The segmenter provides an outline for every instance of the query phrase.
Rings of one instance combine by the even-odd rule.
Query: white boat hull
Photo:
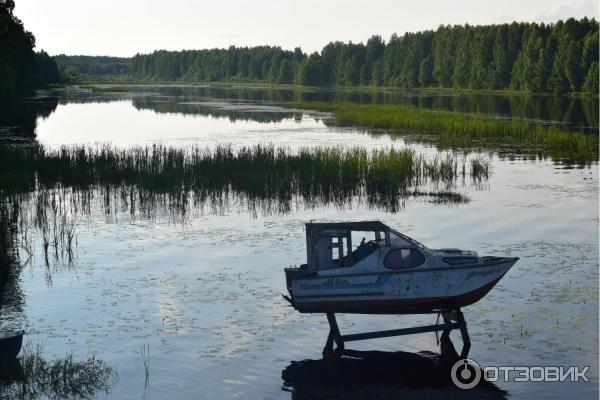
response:
[[[326,273],[299,274],[290,270],[290,277],[292,300],[294,307],[301,312],[332,312],[376,314],[396,314],[427,313],[457,309],[474,303],[486,295],[516,262],[519,258],[499,257],[490,257],[481,265],[448,266],[444,268],[423,266],[423,268],[383,271],[375,273],[354,273],[333,275]]]

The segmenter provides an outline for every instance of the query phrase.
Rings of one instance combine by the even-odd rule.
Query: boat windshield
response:
[[[412,247],[416,246],[423,249],[427,247],[423,245],[423,244],[412,238],[395,231],[390,230],[390,240],[393,247]]]

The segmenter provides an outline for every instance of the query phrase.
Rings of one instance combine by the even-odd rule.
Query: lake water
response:
[[[249,211],[246,203],[233,201],[216,211],[196,210],[182,223],[159,211],[154,219],[136,218],[118,208],[107,214],[100,197],[92,201],[90,212],[77,218],[75,262],[71,265],[63,260],[46,267],[39,244],[31,261],[23,269],[11,298],[2,306],[2,327],[26,329],[25,343],[43,345],[42,357],[50,362],[72,353],[74,360],[94,355],[114,369],[109,391],[94,392],[92,398],[331,398],[336,396],[362,398],[464,398],[466,392],[437,385],[435,375],[416,386],[355,378],[329,385],[309,377],[320,374],[314,364],[293,362],[319,358],[329,329],[324,315],[297,314],[280,295],[286,291],[282,268],[306,262],[304,223],[313,220],[334,221],[378,219],[433,248],[454,247],[477,250],[480,255],[518,256],[522,258],[485,298],[464,310],[472,341],[470,357],[483,366],[589,366],[588,382],[498,382],[499,391],[476,390],[468,393],[479,398],[598,398],[598,165],[573,167],[549,158],[529,160],[506,150],[482,154],[492,160],[492,176],[480,186],[467,183],[458,189],[470,198],[469,203],[449,205],[411,199],[396,213],[364,205],[359,199],[350,206],[295,204],[289,212]],[[333,127],[330,114],[285,110],[277,102],[298,99],[346,99],[350,101],[401,102],[419,106],[468,112],[475,111],[589,128],[598,126],[598,102],[547,98],[454,96],[385,92],[344,92],[233,88],[136,86],[128,92],[101,93],[73,88],[45,92],[0,114],[5,141],[26,143],[34,139],[49,147],[78,144],[110,144],[118,148],[159,143],[177,147],[230,145],[234,148],[266,143],[295,149],[308,146],[330,146],[382,148],[409,146],[400,136]],[[342,333],[356,332],[434,323],[435,315],[399,316],[339,315]],[[412,353],[440,351],[434,333],[350,343],[352,349]],[[431,156],[439,153],[433,144],[410,143],[417,152]],[[303,379],[290,378],[289,370],[301,366]],[[458,332],[451,333],[458,350],[462,344]]]

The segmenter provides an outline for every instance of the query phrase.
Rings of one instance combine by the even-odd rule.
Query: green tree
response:
[[[373,65],[371,73],[371,84],[375,86],[379,86],[383,85],[383,79],[384,75],[383,66],[383,62],[380,58],[380,60],[376,61]]]
[[[593,62],[590,67],[585,77],[582,89],[586,92],[592,94],[598,94],[599,90],[599,62]]]
[[[509,58],[508,37],[508,25],[502,25],[496,29],[493,46],[493,65],[494,67],[491,85],[494,88],[500,88],[507,87],[510,82],[511,68],[512,65]]]
[[[517,23],[483,26],[440,26],[437,30],[392,35],[386,43],[377,35],[370,37],[366,43],[329,42],[320,52],[306,56],[299,47],[289,52],[276,47],[265,46],[173,52],[161,51],[133,57],[129,63],[129,72],[134,78],[156,80],[184,80],[201,81],[224,80],[259,81],[287,83],[293,82],[314,85],[382,85],[408,87],[431,86],[466,88],[512,88],[533,92],[553,91],[558,93],[582,89],[593,62],[598,62],[598,22],[584,18],[580,20],[559,21],[554,24]],[[115,60],[113,65],[104,65],[87,60],[76,67],[84,70],[89,62],[89,70],[116,69],[121,61]],[[76,60],[70,59],[71,65],[75,65]]]
[[[566,45],[565,57],[563,66],[565,75],[569,84],[569,89],[572,91],[577,91],[580,87],[582,75],[579,62],[581,58],[581,47],[579,43],[571,37],[567,37],[564,42]]]
[[[289,84],[293,83],[294,77],[293,65],[291,61],[287,59],[284,59],[280,64],[280,68],[278,78],[278,82],[281,83],[285,84]]]
[[[351,60],[347,60],[345,64],[344,71],[344,83],[348,85],[355,85],[356,83],[356,72],[353,67],[352,61]]]
[[[454,63],[454,69],[452,75],[452,85],[457,88],[463,88],[468,87],[472,65],[472,59],[470,45],[471,35],[469,26],[467,26],[461,34],[460,40],[457,45],[456,55],[456,59]]]
[[[583,42],[582,57],[580,66],[583,70],[587,71],[594,62],[598,62],[599,56],[599,31],[592,31],[587,34],[584,38]]]
[[[58,69],[54,61],[44,52],[37,54],[33,50],[35,46],[35,38],[30,32],[26,31],[22,23],[13,13],[15,5],[14,0],[0,0],[0,99],[8,99],[18,97],[29,93],[36,88],[52,81],[56,82],[60,80]]]
[[[494,76],[493,53],[488,50],[493,47],[493,39],[494,41],[493,30],[489,27],[481,27],[475,29],[469,42],[470,51],[472,62],[468,86],[471,88],[481,89],[482,88],[493,88],[494,84],[493,80]]]
[[[547,72],[547,59],[543,45],[543,39],[537,26],[532,25],[525,35],[523,49],[519,54],[513,68],[512,86],[515,88],[532,92],[539,92],[544,90],[546,86]]]
[[[423,87],[430,86],[433,82],[433,75],[432,77],[433,69],[433,65],[432,58],[431,54],[424,58],[421,62],[419,68],[419,73],[418,77],[419,85]]]
[[[42,50],[35,55],[35,67],[38,81],[38,85],[43,85],[46,83],[55,82],[60,82],[62,78],[57,64],[52,57],[51,57],[44,51]]]
[[[324,72],[322,67],[322,63],[319,54],[315,52],[308,57],[301,65],[299,74],[298,83],[302,85],[317,86],[324,85],[328,84],[324,78]]]

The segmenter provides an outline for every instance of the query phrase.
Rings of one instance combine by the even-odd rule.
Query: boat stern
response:
[[[286,287],[290,296],[283,296],[296,308],[294,297],[293,284],[294,280],[306,277],[315,275],[315,272],[309,271],[306,264],[304,264],[299,267],[290,267],[284,268],[285,275],[286,281]]]

